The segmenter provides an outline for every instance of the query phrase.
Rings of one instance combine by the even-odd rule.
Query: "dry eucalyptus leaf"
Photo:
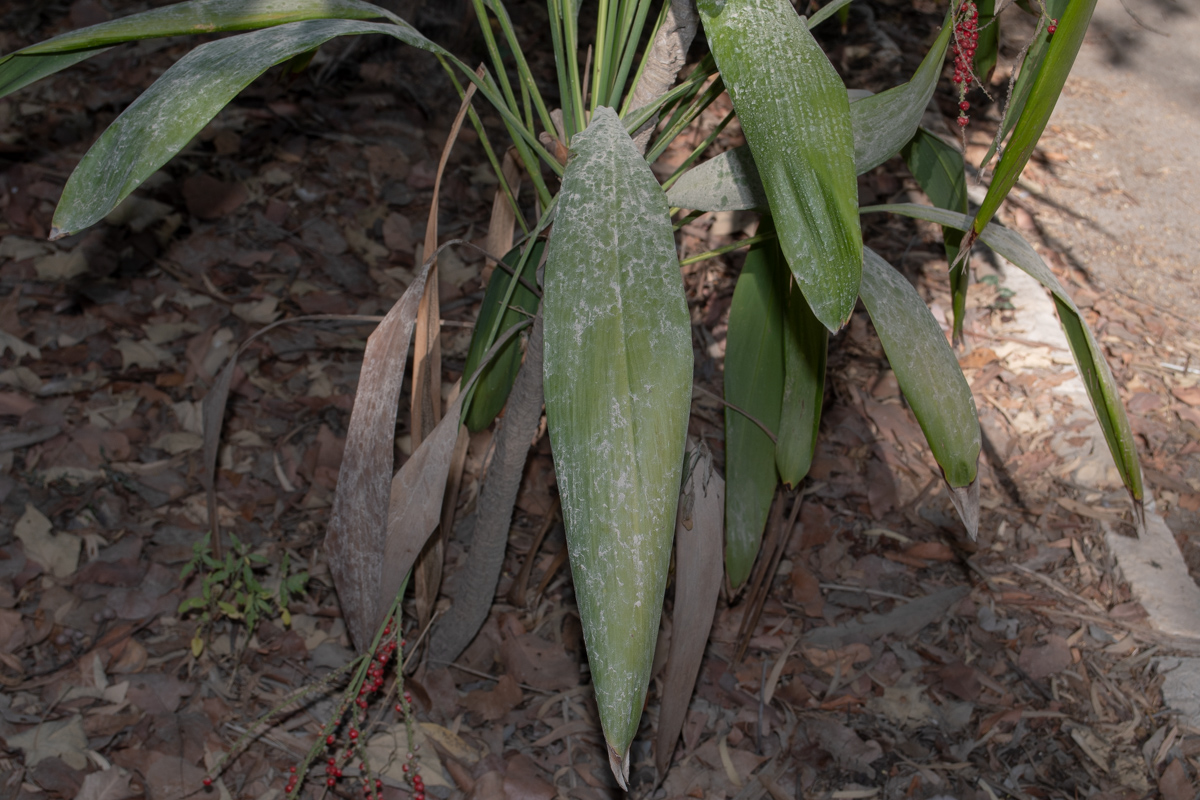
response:
[[[63,719],[44,722],[29,730],[7,737],[8,747],[25,751],[25,767],[32,767],[45,758],[58,757],[73,769],[80,770],[87,768],[88,760],[85,752],[88,746],[88,739],[83,727],[82,716],[76,715]]]
[[[76,534],[64,533],[54,534],[49,520],[31,504],[27,504],[24,513],[14,526],[13,534],[22,541],[26,556],[42,566],[53,575],[60,578],[68,576],[74,572],[78,564],[82,540]]]

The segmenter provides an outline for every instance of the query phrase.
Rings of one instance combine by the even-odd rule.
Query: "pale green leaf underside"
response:
[[[857,191],[854,170],[854,143],[847,95],[839,75],[787,0],[702,0],[697,4],[710,46],[757,165],[787,262],[817,318],[830,330],[837,330],[848,318],[856,300],[862,256],[861,231],[856,217]]]
[[[907,279],[868,247],[865,251],[861,295],[900,387],[925,435],[933,454],[951,487],[967,487],[975,480],[981,437],[975,405],[970,389],[945,335],[923,300]]]
[[[267,28],[199,46],[171,67],[118,117],[86,154],[66,184],[53,221],[53,236],[71,234],[99,221],[143,181],[186,145],[231,99],[268,68],[314,48],[337,36],[383,32],[419,48],[441,53],[441,49],[406,24],[401,25],[342,20],[310,20]]]
[[[1053,273],[1033,248],[1016,232],[992,223],[979,235],[979,239],[1010,262],[1030,275],[1051,291],[1076,364],[1123,482],[1136,503],[1141,504],[1144,489],[1132,431],[1108,364],[1076,305]],[[861,210],[865,213],[884,211],[927,220],[962,231],[969,230],[972,222],[971,216],[914,204],[898,204],[867,207]]]
[[[623,756],[636,732],[648,683],[668,570],[690,402],[693,359],[690,326],[665,195],[613,109],[598,108],[588,129],[574,137],[559,196],[557,217],[545,265],[545,391],[547,419],[561,497],[571,565],[602,725],[609,744]]]
[[[390,12],[360,0],[192,0],[71,31],[0,57],[0,97],[99,53],[116,44],[155,37],[248,30],[309,19],[328,18],[360,19],[389,18],[400,21]]]

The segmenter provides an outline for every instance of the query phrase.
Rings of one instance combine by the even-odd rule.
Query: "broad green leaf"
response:
[[[848,100],[842,81],[800,17],[786,0],[700,0],[698,7],[708,40],[759,170],[788,265],[818,319],[830,330],[838,330],[848,319],[855,305],[862,260],[862,241],[857,212],[857,186],[854,167],[854,143]]]
[[[816,318],[796,285],[792,282],[787,290],[787,307],[783,322],[784,385],[776,451],[776,465],[783,482],[794,488],[808,473],[815,450],[824,395],[828,333]]]
[[[989,162],[996,151],[998,144],[1006,138],[1019,119],[1027,102],[1030,90],[1045,58],[1050,37],[1046,27],[1042,26],[1027,52],[1016,80],[997,135],[980,164],[980,170]],[[1047,13],[1053,20],[1061,16],[1069,0],[1046,0],[1045,5]],[[1033,16],[1040,16],[1040,8],[1037,12],[1027,9]]]
[[[498,266],[492,274],[480,309],[463,371],[464,376],[473,372],[484,352],[487,337],[506,297],[510,297],[509,308],[504,311],[499,330],[503,332],[536,312],[539,298],[519,281],[509,296],[509,288],[514,278]],[[521,362],[521,345],[515,339],[503,349],[484,370],[468,403],[464,416],[464,424],[472,431],[479,431],[490,425],[505,404]],[[525,268],[522,274],[531,285],[535,285],[535,274],[545,247],[544,241],[540,240],[533,244],[533,250],[525,262]],[[514,269],[521,263],[521,247],[516,247],[503,257],[503,262]],[[526,313],[521,313],[513,308],[522,308]]]
[[[864,174],[897,154],[917,131],[922,117],[933,93],[940,75],[952,28],[947,22],[909,82],[858,100],[850,105],[854,137],[855,169],[858,174]]]
[[[391,12],[359,0],[193,0],[136,14],[69,32],[0,57],[0,97],[99,53],[116,44],[148,38],[257,29],[303,20],[326,18],[362,19],[387,18],[400,22]]]
[[[1074,0],[1068,4],[1059,21],[1056,33],[1051,36],[1044,61],[1033,80],[1028,99],[993,175],[988,191],[975,216],[972,231],[976,236],[986,227],[1011,189],[1015,185],[1033,152],[1050,117],[1076,58],[1096,4],[1096,0]]]
[[[267,69],[338,36],[384,32],[416,47],[440,53],[440,49],[410,26],[339,20],[310,20],[277,26],[201,45],[171,67],[118,117],[91,147],[65,185],[53,222],[51,239],[75,233],[102,219],[147,177],[162,166],[197,134],[229,101]]]
[[[749,250],[730,305],[725,360],[724,399],[742,411],[725,408],[726,531],[726,571],[731,586],[736,589],[748,578],[757,555],[777,483],[775,443],[745,412],[774,433],[779,427],[784,387],[783,324],[788,271],[777,239],[760,243]]]
[[[963,158],[960,152],[937,136],[921,128],[902,152],[910,170],[927,196],[936,207],[966,214],[969,209]],[[943,225],[943,235],[948,264],[953,265],[950,274],[953,315],[953,336],[956,343],[961,340],[969,278],[967,261],[956,263],[963,232]]]
[[[898,153],[914,135],[936,84],[949,39],[950,27],[945,26],[910,81],[878,94],[853,89],[847,92],[854,143],[855,174],[864,174]],[[668,192],[668,200],[673,207],[705,211],[739,210],[766,207],[768,196],[748,144],[724,152],[684,173]]]
[[[974,538],[978,528],[978,496],[977,467],[981,444],[981,435],[975,405],[970,389],[944,333],[920,296],[907,279],[869,248],[865,252],[861,295],[900,387],[927,439],[970,535]]]
[[[545,267],[543,310],[545,323],[544,368],[546,413],[561,498],[569,555],[598,708],[614,773],[623,786],[628,776],[628,751],[640,719],[648,685],[668,571],[690,405],[693,362],[690,325],[666,197],[613,109],[600,107],[586,130],[576,135],[564,175]]]
[[[983,230],[978,238],[1001,256],[1030,275],[1051,291],[1076,364],[1121,477],[1134,503],[1136,517],[1141,520],[1144,489],[1134,438],[1111,371],[1098,344],[1075,304],[1056,277],[1035,250],[1017,233],[993,223]],[[970,230],[971,220],[969,216],[913,204],[897,204],[862,208],[863,213],[884,211],[927,220],[964,231]]]

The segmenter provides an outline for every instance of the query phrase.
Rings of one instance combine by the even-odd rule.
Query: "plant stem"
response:
[[[682,267],[747,247],[765,241],[776,238],[776,234],[772,232],[761,234],[746,238],[722,247],[684,259],[679,262]]]

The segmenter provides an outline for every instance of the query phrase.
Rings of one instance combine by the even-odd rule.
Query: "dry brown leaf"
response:
[[[450,611],[441,619],[431,635],[430,652],[433,659],[444,662],[453,662],[476,635],[487,616],[493,600],[503,564],[514,507],[531,441],[538,428],[543,404],[542,379],[542,317],[540,311],[535,318],[523,363],[514,382],[507,405],[507,412],[498,425],[494,440],[496,448],[479,494],[471,543]]]
[[[1071,647],[1063,637],[1053,634],[1047,637],[1041,645],[1025,647],[1019,656],[1018,665],[1033,680],[1040,680],[1068,668],[1072,663]]]
[[[139,794],[130,786],[130,774],[122,769],[114,767],[103,771],[94,772],[85,776],[79,791],[75,800],[126,800]]]
[[[460,702],[467,709],[474,712],[487,722],[499,720],[523,701],[524,695],[516,680],[511,675],[503,675],[492,690],[477,690],[469,693]]]
[[[705,443],[697,444],[689,438],[686,462],[690,467],[679,502],[676,530],[676,584],[672,635],[665,676],[656,750],[656,764],[660,777],[665,775],[681,731],[709,635],[720,590],[723,567],[723,551],[724,481],[713,469],[712,457]]]
[[[53,533],[50,521],[31,504],[26,504],[25,512],[14,525],[13,533],[22,543],[25,553],[28,558],[44,567],[49,573],[60,578],[71,575],[77,568],[82,542],[78,535],[64,532],[57,534]]]
[[[513,232],[516,216],[503,185],[496,188],[485,247],[488,252],[500,255],[508,253],[513,247]],[[515,202],[519,197],[521,172],[514,148],[509,148],[505,153],[501,169],[504,180],[512,194],[512,198]],[[493,259],[487,258],[481,277],[486,285],[496,264]]]
[[[366,613],[363,643],[369,642],[371,634],[378,627],[425,544],[439,523],[447,477],[457,442],[463,400],[486,365],[509,339],[525,327],[526,323],[510,328],[486,353],[479,366],[447,409],[446,414],[426,440],[416,449],[391,481],[390,494],[386,509],[386,534],[382,559],[378,558],[379,550],[363,552],[363,583],[371,586],[354,585],[354,589],[362,601],[362,609],[355,613]],[[346,600],[342,599],[344,616],[346,612]],[[343,478],[339,480],[339,497],[341,492]],[[385,442],[390,451],[391,436]]]
[[[418,308],[414,339],[413,374],[410,413],[410,432],[413,446],[417,447],[431,434],[441,417],[441,376],[439,271],[435,252],[430,271],[431,277],[427,282]],[[418,624],[423,630],[428,624],[441,586],[446,530],[428,540],[416,563],[413,576]],[[434,252],[437,247],[439,203],[441,183],[452,149],[468,111],[476,89],[476,84],[470,84],[464,93],[459,110],[447,136],[435,176],[423,252]],[[482,77],[482,65],[476,73]]]

